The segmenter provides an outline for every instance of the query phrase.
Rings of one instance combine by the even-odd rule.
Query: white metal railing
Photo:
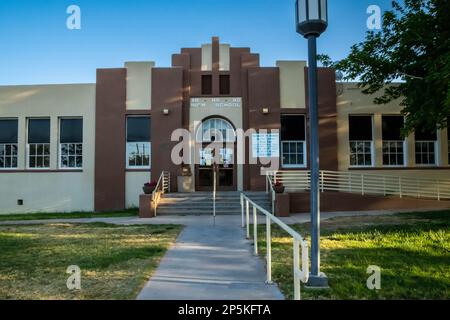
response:
[[[250,239],[250,204],[253,209],[253,234],[254,254],[258,256],[258,211],[266,217],[266,260],[267,282],[268,284],[272,283],[272,254],[271,243],[272,239],[271,232],[271,226],[272,222],[276,223],[279,227],[293,237],[293,264],[294,286],[294,299],[299,301],[301,297],[300,290],[300,282],[306,283],[309,278],[309,267],[308,244],[300,234],[269,212],[257,204],[244,194],[242,192],[241,194],[242,229],[246,227],[246,235],[247,239]],[[300,261],[300,255],[301,257],[301,264]]]
[[[158,180],[157,185],[152,193],[152,201],[154,208],[154,214],[156,217],[157,209],[161,195],[167,192],[170,192],[170,173],[165,171],[163,171],[160,176]]]
[[[275,191],[273,187],[273,186],[275,182],[275,176],[269,173],[269,174],[266,175],[266,193],[269,193],[270,191],[271,197],[271,203],[272,213],[274,216],[275,212],[275,204],[276,198],[275,200],[276,195]]]
[[[378,195],[387,196],[410,197],[426,199],[445,200],[450,200],[450,179],[436,179],[424,177],[385,175],[374,173],[346,172],[341,171],[320,171],[320,188],[321,192],[329,191],[354,193],[364,195]],[[310,190],[310,171],[304,171],[279,171],[271,173],[272,181],[278,181],[283,183],[287,192],[296,192]]]

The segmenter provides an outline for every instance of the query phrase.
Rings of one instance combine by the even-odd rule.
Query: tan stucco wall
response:
[[[304,72],[306,65],[306,61],[277,61],[276,64],[280,71],[280,88],[281,104],[281,108],[306,108],[305,93],[305,72]]]
[[[126,202],[126,208],[134,208],[139,207],[139,195],[143,193],[142,187],[145,183],[150,182],[151,178],[150,172],[126,172],[126,192],[125,196]]]
[[[400,114],[402,108],[399,104],[399,101],[394,101],[384,105],[376,105],[373,101],[375,96],[371,95],[364,95],[355,83],[342,83],[343,93],[337,99],[338,155],[338,166],[339,170],[344,171],[348,170],[350,166],[349,151],[349,128],[348,119],[349,115],[373,115],[373,127],[375,151],[375,168],[383,168],[382,159],[382,115],[393,115]],[[438,132],[438,142],[439,146],[437,156],[438,160],[437,167],[448,166],[447,130],[442,130]],[[406,139],[407,167],[418,167],[415,163],[415,143],[414,134],[412,134]],[[446,170],[408,170],[406,174],[419,175],[425,174],[427,175],[442,174],[449,175],[450,171]],[[389,170],[390,173],[397,174],[397,170],[393,171]]]
[[[154,62],[126,62],[125,67],[127,70],[127,93],[126,108],[129,110],[146,110],[151,109],[151,87],[152,73],[151,71],[155,64]]]
[[[242,112],[241,108],[230,107],[226,107],[216,108],[209,106],[205,107],[197,108],[190,108],[190,120],[189,129],[192,135],[192,139],[190,143],[191,147],[191,168],[192,172],[195,172],[195,165],[194,161],[195,157],[195,145],[196,125],[198,126],[205,118],[215,116],[223,117],[229,120],[235,128],[240,129],[243,127]],[[238,190],[243,191],[243,165],[237,165],[237,184]],[[237,161],[237,155],[235,155],[235,161]]]
[[[228,44],[220,44],[219,51],[219,70],[222,71],[230,71],[230,45]]]
[[[219,71],[230,71],[230,44],[219,44]],[[212,44],[205,44],[201,46],[202,56],[202,64],[201,71],[212,71]]]
[[[90,211],[94,210],[94,170],[95,148],[95,84],[69,84],[65,85],[6,86],[0,87],[0,118],[18,118],[18,171],[26,169],[26,122],[28,117],[45,117],[51,119],[51,143],[50,170],[58,170],[58,161],[59,117],[83,117],[83,172],[19,172],[9,173],[0,171],[0,213],[31,212],[49,212]],[[17,199],[24,199],[24,206],[17,206]]]
[[[201,68],[202,71],[211,71],[212,69],[212,45],[210,44],[203,44],[201,48],[202,63]]]

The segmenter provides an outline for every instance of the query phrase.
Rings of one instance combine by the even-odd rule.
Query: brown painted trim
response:
[[[151,116],[152,113],[151,110],[126,110],[126,115],[146,115]]]
[[[96,119],[95,148],[95,190],[94,203],[95,211],[108,211],[121,210],[125,208],[125,177],[126,113],[126,76],[127,72],[125,68],[120,68],[116,69],[97,69],[96,96]]]
[[[289,114],[296,115],[307,115],[308,113],[308,109],[304,108],[281,108],[280,111],[281,115],[291,115]]]
[[[151,173],[151,169],[127,169],[124,171],[129,172],[142,172]]]
[[[212,40],[212,95],[215,96],[219,96],[220,92],[219,85],[219,80],[220,58],[220,49],[219,38],[217,37],[213,37]]]
[[[0,174],[5,173],[81,173],[84,171],[82,170],[71,169],[65,170],[46,170],[48,169],[41,170],[37,169],[37,170],[28,169],[26,170],[0,170]]]

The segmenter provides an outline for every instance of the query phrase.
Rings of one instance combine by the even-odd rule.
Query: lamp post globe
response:
[[[317,38],[326,30],[328,25],[327,0],[296,0],[296,31],[308,40],[308,98],[310,129],[310,140],[311,194],[310,204],[311,216],[311,270],[307,286],[311,287],[328,288],[328,279],[324,273],[320,272],[320,186],[319,182],[320,176],[319,145],[318,122],[318,107],[317,54]]]
[[[328,23],[327,0],[296,0],[296,29],[298,33],[305,37],[312,35],[317,37],[321,34],[327,29]]]

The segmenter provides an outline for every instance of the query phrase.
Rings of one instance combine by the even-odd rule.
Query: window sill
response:
[[[151,172],[151,168],[126,168],[126,172]]]
[[[60,169],[56,170],[48,169],[0,169],[0,173],[75,173],[80,173],[84,171],[81,169],[66,169],[64,170]]]

